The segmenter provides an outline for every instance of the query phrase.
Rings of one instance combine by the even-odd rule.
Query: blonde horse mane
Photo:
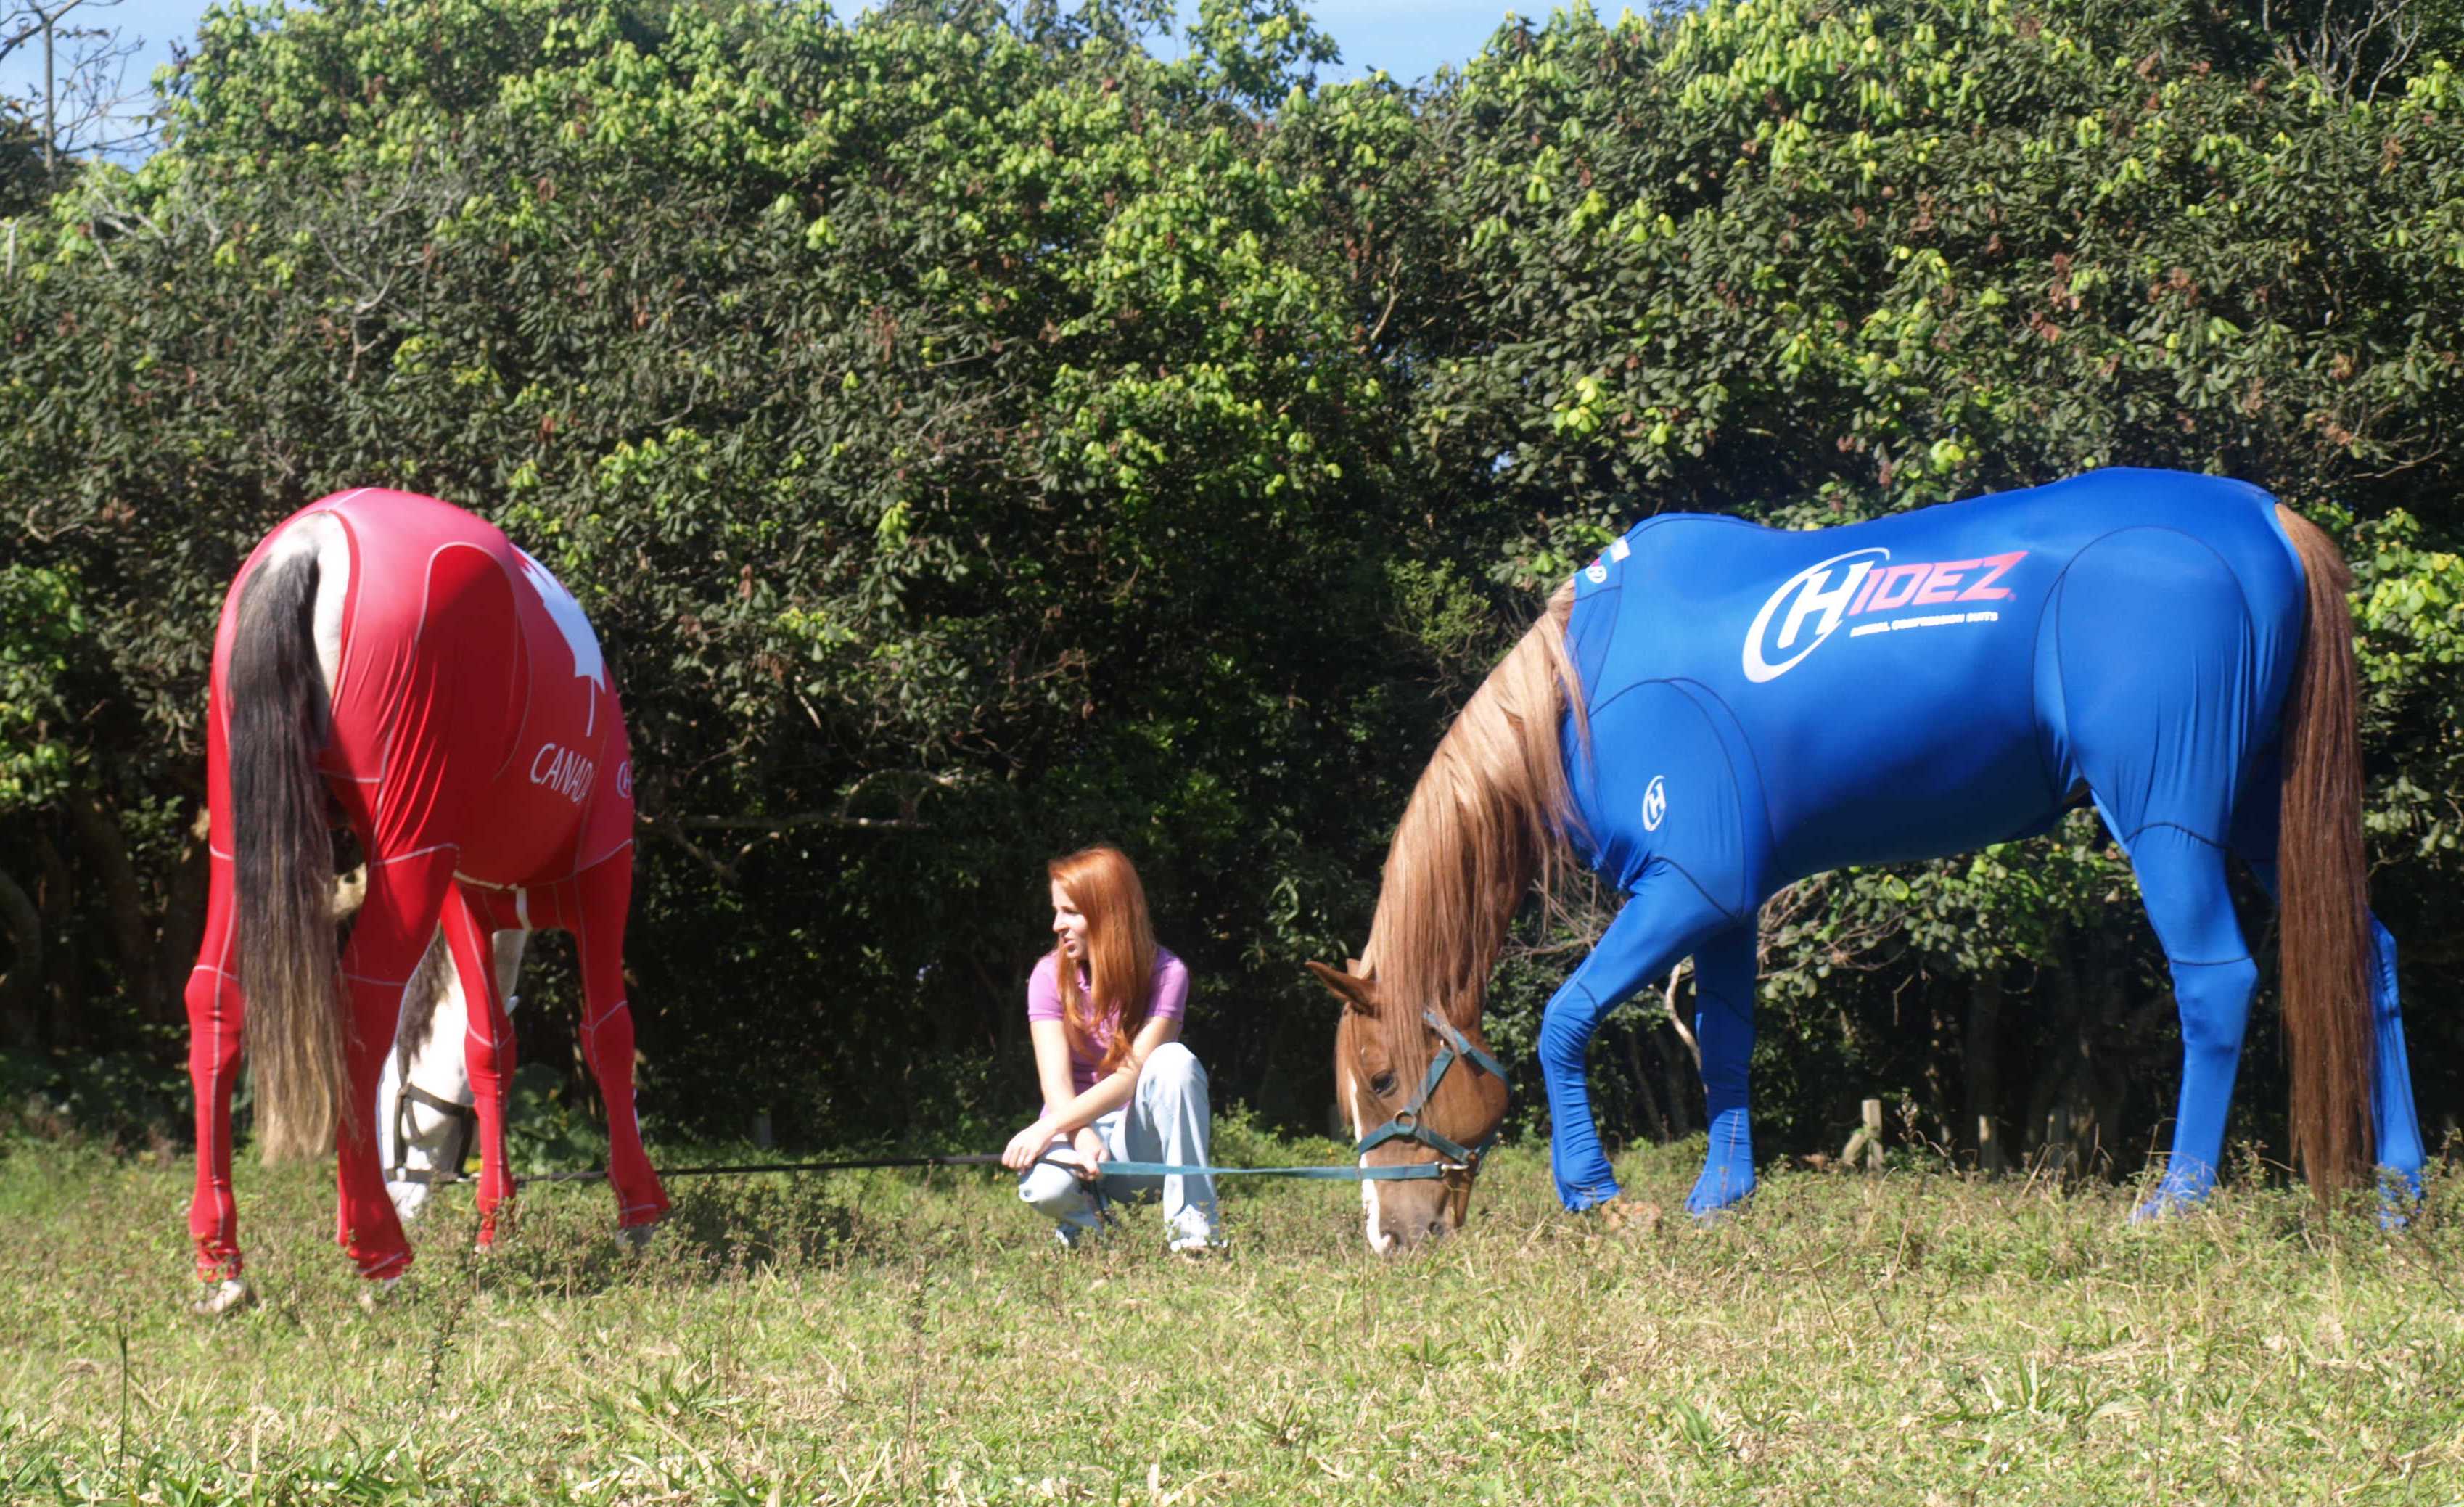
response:
[[[1566,649],[1565,630],[1574,597],[1570,580],[1463,707],[1419,778],[1390,848],[1369,942],[1361,960],[1398,1019],[1418,1023],[1419,1008],[1439,1005],[1460,1028],[1477,1022],[1489,975],[1517,906],[1536,879],[1551,890],[1568,853],[1565,837],[1575,817],[1559,735],[1560,716],[1570,706],[1583,721],[1578,674]]]

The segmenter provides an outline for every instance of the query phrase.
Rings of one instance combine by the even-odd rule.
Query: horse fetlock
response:
[[[425,1183],[404,1182],[391,1182],[386,1185],[388,1195],[396,1209],[398,1217],[406,1224],[413,1223],[423,1214],[430,1193],[429,1186]]]
[[[243,1278],[235,1275],[210,1282],[189,1306],[192,1313],[204,1318],[218,1318],[251,1305],[256,1300],[253,1291]]]

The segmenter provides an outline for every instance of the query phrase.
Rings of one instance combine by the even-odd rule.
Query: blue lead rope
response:
[[[1356,1158],[1393,1141],[1411,1141],[1436,1153],[1441,1161],[1395,1165],[1228,1166],[1135,1161],[1103,1161],[1096,1164],[1096,1177],[1254,1176],[1354,1182],[1440,1180],[1456,1171],[1474,1172],[1498,1135],[1495,1130],[1476,1147],[1466,1147],[1422,1125],[1419,1115],[1452,1066],[1458,1062],[1505,1081],[1507,1075],[1503,1065],[1433,1009],[1423,1009],[1423,1018],[1441,1042],[1412,1102],[1392,1119],[1363,1136],[1353,1150]],[[998,1154],[966,1153],[927,1157],[849,1159],[794,1163],[704,1165],[656,1170],[662,1180],[692,1176],[965,1165],[999,1165]],[[458,1171],[443,1174],[394,1168],[386,1173],[388,1181],[412,1181],[440,1186],[475,1180]],[[605,1173],[593,1169],[515,1178],[516,1184],[596,1181]],[[1037,1162],[1082,1172],[1083,1163],[1045,1155]]]
[[[1438,1179],[1444,1176],[1449,1167],[1437,1162],[1389,1166],[1334,1165],[1249,1167],[1245,1166],[1191,1165],[1139,1161],[1106,1161],[1098,1163],[1097,1172],[1103,1177],[1119,1176],[1265,1176],[1344,1181],[1395,1181]],[[1081,1163],[1052,1162],[1076,1171]]]
[[[1452,1066],[1460,1060],[1505,1082],[1507,1075],[1503,1065],[1433,1009],[1423,1009],[1423,1019],[1444,1043],[1432,1059],[1415,1099],[1392,1119],[1362,1137],[1353,1149],[1356,1157],[1394,1141],[1411,1141],[1437,1152],[1442,1161],[1386,1166],[1232,1167],[1110,1161],[1097,1163],[1102,1176],[1270,1176],[1346,1181],[1411,1181],[1442,1179],[1449,1171],[1475,1169],[1496,1138],[1495,1131],[1477,1147],[1466,1147],[1431,1130],[1420,1122],[1420,1114]],[[1039,1158],[1076,1170],[1082,1163]]]

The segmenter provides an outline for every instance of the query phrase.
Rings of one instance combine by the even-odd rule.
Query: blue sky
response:
[[[1342,48],[1343,63],[1320,76],[1333,81],[1363,77],[1379,67],[1405,82],[1425,78],[1444,63],[1460,64],[1476,53],[1509,12],[1506,0],[1321,0],[1308,10]],[[114,27],[127,36],[143,36],[146,45],[127,72],[128,87],[141,95],[153,67],[169,60],[172,40],[191,40],[206,0],[121,0],[107,6],[99,0],[87,0],[69,22]],[[0,62],[0,90],[23,95],[29,79],[40,78],[40,52],[30,46]],[[1546,14],[1548,4],[1526,4],[1524,12]],[[1181,0],[1184,16],[1195,16],[1195,0]],[[860,8],[840,0],[841,12]],[[1175,50],[1168,44],[1157,49],[1170,56]]]

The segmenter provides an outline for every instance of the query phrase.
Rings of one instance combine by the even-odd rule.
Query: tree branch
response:
[[[766,831],[818,826],[850,830],[891,830],[930,831],[931,825],[908,818],[853,816],[836,812],[807,811],[771,816],[687,816],[659,818],[654,824],[699,831]]]

